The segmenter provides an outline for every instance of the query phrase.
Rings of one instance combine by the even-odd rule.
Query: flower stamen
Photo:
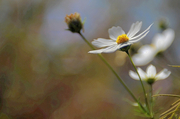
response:
[[[121,34],[123,35],[119,35],[117,38],[116,43],[119,44],[126,42],[129,40],[128,36],[125,34]]]

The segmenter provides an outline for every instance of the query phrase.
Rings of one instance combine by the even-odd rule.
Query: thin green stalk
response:
[[[115,71],[111,66],[105,59],[101,54],[98,54],[98,55],[100,58],[108,67],[118,79],[124,87],[132,97],[141,107],[146,113],[147,111],[146,110],[142,105],[137,99],[128,87],[125,83],[118,75]],[[93,49],[95,49],[92,44],[88,42],[86,38],[80,33],[79,34],[88,45]]]
[[[149,92],[150,96],[150,111],[151,119],[155,118],[154,117],[153,112],[153,96],[152,98],[153,92],[153,88],[151,83],[150,88],[150,94]]]
[[[180,98],[180,95],[168,94],[156,94],[158,95],[153,95],[153,97],[162,96],[175,97]]]
[[[127,54],[134,68],[137,73],[141,83],[143,89],[145,100],[146,105],[148,109],[149,112],[150,108],[147,97],[147,94],[144,87],[143,83],[138,71],[137,70],[137,69],[128,51],[126,51]]]

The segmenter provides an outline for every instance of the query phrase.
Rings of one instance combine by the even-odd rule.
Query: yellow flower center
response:
[[[127,35],[125,34],[120,35],[118,36],[116,41],[118,45],[119,44],[120,44],[128,41],[129,39]]]

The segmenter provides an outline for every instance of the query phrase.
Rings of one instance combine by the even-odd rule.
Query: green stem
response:
[[[79,34],[88,45],[94,50],[95,50],[94,46],[83,36],[81,32]]]
[[[137,70],[137,69],[128,51],[128,49],[126,52],[134,68],[137,73],[141,83],[143,89],[145,100],[146,105],[148,109],[149,112],[150,108],[147,97],[147,93],[146,92],[141,78],[138,71]]]
[[[153,111],[153,96],[152,98],[153,92],[153,88],[151,83],[150,88],[150,114],[152,119],[154,118]]]
[[[108,67],[118,79],[124,87],[132,97],[141,107],[146,113],[147,111],[146,110],[142,105],[137,99],[128,87],[124,82],[118,75],[115,71],[111,66],[105,59],[101,54],[98,54],[98,55],[100,58]],[[94,50],[95,49],[92,44],[88,42],[86,38],[80,33],[79,34],[88,45]]]

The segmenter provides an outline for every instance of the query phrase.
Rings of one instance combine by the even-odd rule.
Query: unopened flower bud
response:
[[[66,15],[65,19],[65,23],[66,22],[68,26],[68,30],[69,30],[74,33],[80,33],[81,29],[83,29],[83,23],[81,22],[81,18],[79,13],[73,13],[75,14]]]
[[[163,31],[167,29],[168,28],[168,24],[166,19],[161,19],[159,22],[159,28]]]

